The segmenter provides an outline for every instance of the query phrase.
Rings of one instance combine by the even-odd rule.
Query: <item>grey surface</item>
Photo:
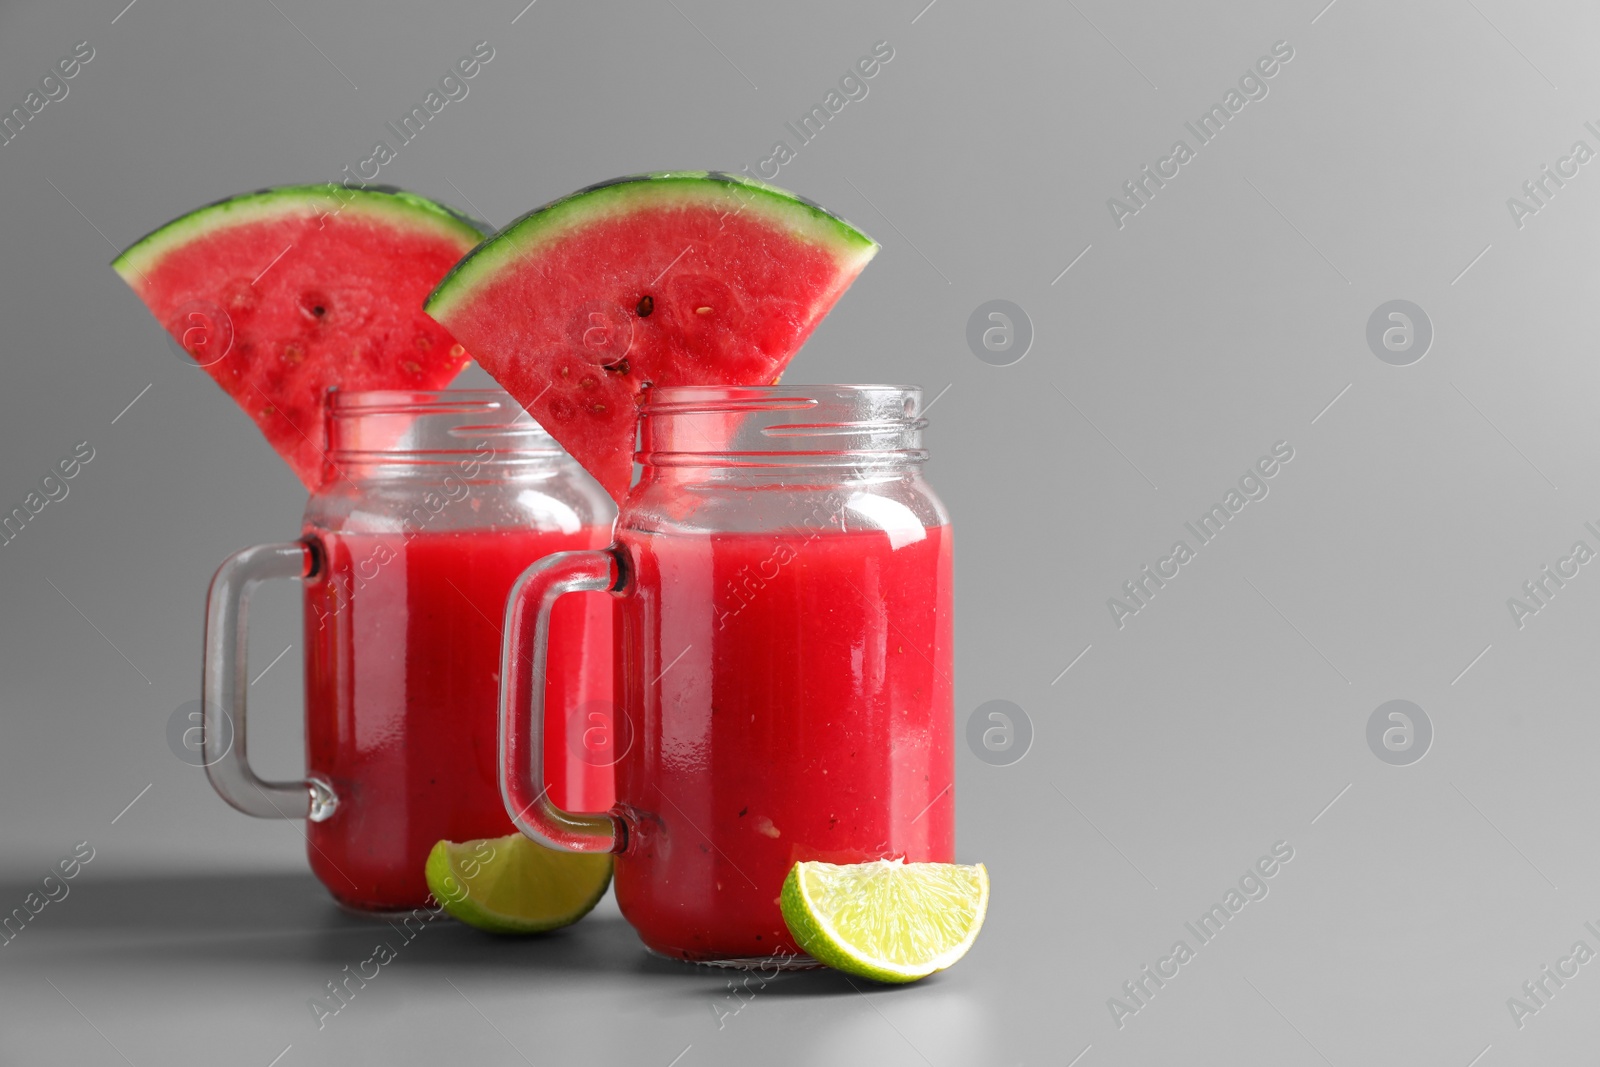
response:
[[[0,1063],[519,1062],[667,1064],[846,1062],[1019,1065],[1198,1063],[1508,1065],[1588,1062],[1597,1034],[1600,963],[1590,962],[1519,1028],[1506,1001],[1600,925],[1594,643],[1600,617],[1600,564],[1588,564],[1519,628],[1506,601],[1580,539],[1600,549],[1596,334],[1600,161],[1587,164],[1519,227],[1506,202],[1600,120],[1600,14],[1591,5],[1490,0],[1168,3],[715,5],[704,0],[633,3],[349,4],[7,1],[0,11],[0,104],[9,109],[80,39],[97,55],[0,156],[1,502],[9,508],[81,440],[96,458],[0,555],[0,911],[13,908],[78,841],[96,857],[0,956]],[[930,475],[958,524],[958,729],[986,701],[1013,701],[1032,721],[1032,750],[1006,766],[960,751],[958,852],[993,872],[994,902],[982,940],[959,968],[908,990],[854,989],[832,974],[783,978],[732,1014],[726,976],[652,963],[611,906],[558,938],[508,945],[444,926],[428,930],[319,1033],[305,1000],[371,951],[372,930],[335,912],[305,870],[297,826],[238,817],[165,744],[168,714],[197,693],[202,590],[215,563],[239,546],[293,535],[304,493],[221,393],[180,360],[107,264],[117,248],[195,204],[269,183],[334,178],[479,39],[496,57],[382,176],[506,222],[524,209],[606,176],[665,167],[751,167],[879,39],[895,56],[777,179],[864,225],[885,247],[791,371],[793,381],[921,381],[934,396]],[[1280,440],[1295,458],[1122,629],[1106,604]],[[1120,230],[1107,203],[1281,39],[1295,57]],[[1279,840],[1295,857],[1122,1028],[1107,1004]],[[298,644],[254,688],[254,750],[266,772],[298,772]],[[1034,334],[1026,358],[1001,368],[968,349],[968,317],[991,299],[1023,307]],[[1434,332],[1426,358],[1398,367],[1368,348],[1368,317],[1394,299],[1424,308]],[[1411,700],[1432,724],[1427,757],[1399,766],[1368,748],[1368,719],[1388,700]],[[291,592],[273,591],[256,618],[258,664],[296,640]]]

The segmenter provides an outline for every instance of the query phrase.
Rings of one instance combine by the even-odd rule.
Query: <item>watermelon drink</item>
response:
[[[217,573],[208,598],[202,740],[207,775],[221,797],[244,813],[267,818],[308,818],[311,863],[333,894],[349,906],[370,910],[412,908],[427,901],[424,859],[435,841],[505,834],[510,828],[494,784],[494,731],[500,619],[505,595],[516,573],[546,552],[605,544],[614,510],[602,490],[501,392],[441,391],[471,359],[462,344],[422,309],[423,300],[458,260],[484,238],[486,227],[435,201],[400,190],[322,184],[266,189],[203,206],[137,241],[112,264],[190,362],[234,400],[311,494],[301,540],[236,552]],[[253,771],[246,755],[246,604],[251,586],[272,577],[304,580],[308,773],[295,781],[265,781]],[[562,740],[571,719],[573,745],[553,748],[547,772],[555,794],[580,810],[611,804],[610,625],[603,607],[558,612],[551,733]]]
[[[589,526],[571,530],[527,528],[471,529],[403,535],[307,530],[323,562],[305,590],[307,767],[341,798],[342,811],[307,828],[309,865],[338,900],[357,909],[388,911],[418,907],[427,899],[423,862],[437,841],[500,837],[515,831],[500,797],[494,774],[501,614],[511,584],[528,565],[550,553],[607,543],[609,526]],[[601,734],[584,722],[568,734],[568,718],[591,707],[609,709],[611,648],[608,604],[564,603],[552,621],[546,779],[557,802],[577,811],[604,811],[612,802],[609,762]]]
[[[681,959],[737,965],[799,963],[777,900],[790,866],[805,859],[951,859],[950,537],[944,510],[920,477],[920,392],[887,386],[776,387],[788,362],[879,249],[870,236],[813,202],[740,175],[702,171],[637,175],[595,185],[527,213],[473,250],[437,287],[424,306],[621,504],[617,540],[609,549],[549,556],[520,577],[507,608],[501,696],[501,790],[514,823],[530,838],[574,852],[616,852],[614,887],[625,915],[652,950]],[[545,790],[545,682],[525,668],[553,634],[544,610],[565,592],[610,591],[618,600],[619,803],[606,815],[568,813]]]
[[[786,874],[799,861],[863,862],[885,857],[949,863],[953,858],[953,741],[951,537],[947,514],[922,477],[920,391],[888,386],[656,387],[642,410],[641,479],[624,502],[610,549],[548,556],[519,579],[508,607],[502,703],[502,789],[519,829],[560,848],[616,851],[614,890],[623,913],[649,949],[672,958],[738,966],[803,965],[777,902]],[[523,665],[550,634],[537,609],[549,597],[582,590],[608,590],[616,599],[620,624],[615,686],[629,742],[617,768],[617,805],[606,818],[570,815],[541,795],[538,724],[544,689]]]
[[[208,775],[225,800],[250,813],[309,814],[308,857],[313,871],[341,904],[366,913],[411,910],[429,902],[425,860],[437,841],[502,836],[513,829],[496,785],[496,711],[502,606],[517,573],[546,554],[606,544],[614,509],[602,490],[505,394],[497,390],[336,392],[328,402],[326,471],[306,508],[300,541],[245,549],[225,563],[213,581],[207,619],[206,713],[217,717],[205,734]],[[243,662],[245,601],[250,586],[266,577],[298,577],[304,583],[307,773],[303,783],[270,783],[256,778],[243,752],[249,670]],[[543,770],[555,791],[578,809],[610,807],[614,756],[607,729],[610,687],[612,644],[610,605],[575,602],[552,619],[550,733],[558,739]],[[231,751],[220,744],[230,721],[234,731]]]
[[[613,511],[601,491],[507,395],[491,389],[428,393],[381,392],[335,395],[329,413],[331,475],[306,511],[305,537],[319,561],[304,595],[308,770],[341,798],[338,812],[307,827],[311,867],[338,900],[357,909],[384,911],[418,907],[428,898],[423,868],[429,851],[440,839],[468,840],[513,832],[494,775],[500,632],[505,597],[520,571],[549,553],[605,544]],[[613,802],[608,752],[566,745],[567,720],[595,705],[610,708],[611,625],[606,606],[575,603],[552,620],[552,655],[545,671],[553,693],[546,781],[578,810],[605,810]]]
[[[724,533],[624,530],[619,543],[635,572],[633,595],[623,597],[623,640],[638,654],[645,678],[618,683],[654,745],[634,745],[619,766],[619,793],[638,811],[652,813],[617,867],[615,890],[620,907],[648,946],[660,953],[692,959],[769,956],[796,950],[771,892],[801,859],[853,864],[883,858],[945,862],[953,860],[950,535],[947,524],[919,528],[920,538],[901,542],[849,507],[836,516],[817,514],[815,528],[791,531]],[[693,604],[711,607],[693,628],[680,621]]]

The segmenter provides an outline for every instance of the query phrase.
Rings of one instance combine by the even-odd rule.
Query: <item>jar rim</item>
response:
[[[503,411],[511,412],[510,421],[524,420],[544,433],[513,397],[503,389],[479,388],[423,390],[392,389],[374,390],[347,390],[336,388],[328,390],[328,410],[335,415],[430,414],[491,414]]]
[[[920,385],[879,383],[802,384],[781,383],[770,385],[660,385],[650,388],[641,407],[642,414],[728,413],[745,411],[806,409],[821,406],[824,397],[887,400],[899,395],[914,406],[906,408],[907,418],[919,415],[922,389]]]

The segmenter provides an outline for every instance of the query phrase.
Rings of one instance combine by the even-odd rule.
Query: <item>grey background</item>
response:
[[[0,502],[8,509],[81,440],[97,457],[0,556],[0,910],[9,910],[81,839],[97,850],[71,891],[0,951],[0,1062],[269,1063],[461,1062],[1039,1064],[1554,1064],[1594,1055],[1600,964],[1591,962],[1519,1030],[1505,1002],[1600,922],[1593,647],[1600,614],[1600,564],[1588,565],[1519,630],[1505,602],[1600,520],[1595,394],[1600,162],[1590,163],[1519,229],[1505,203],[1600,119],[1600,14],[1591,5],[1490,0],[978,4],[965,0],[790,4],[483,2],[460,5],[6,1],[0,7],[0,104],[8,110],[81,39],[97,56],[0,156]],[[958,523],[958,728],[986,700],[1013,700],[1033,722],[1032,751],[1009,767],[958,755],[959,854],[988,863],[995,889],[987,928],[966,962],[912,989],[856,988],[832,973],[783,978],[736,1006],[723,975],[650,962],[608,901],[585,924],[545,941],[496,943],[461,928],[431,928],[320,1033],[304,1002],[371,952],[372,928],[337,913],[305,870],[298,827],[237,816],[166,748],[167,715],[197,692],[202,591],[215,563],[240,546],[294,535],[305,494],[217,389],[181,361],[106,262],[130,240],[199,203],[266,184],[335,178],[479,39],[496,57],[382,178],[480,211],[497,225],[554,196],[611,175],[671,167],[753,167],[877,40],[895,57],[776,179],[856,220],[885,248],[793,366],[791,381],[920,381],[933,397],[930,476]],[[299,769],[299,650],[291,590],[278,589],[256,615],[256,664],[295,644],[253,690],[258,762],[281,775]],[[1279,440],[1295,450],[1270,487],[1120,630],[1105,604]],[[1296,850],[1269,888],[1119,1030],[1106,1004],[1278,840]],[[1281,39],[1295,58],[1121,230],[1105,203]],[[1028,357],[1003,369],[979,361],[965,344],[968,314],[992,298],[1024,307],[1035,331]],[[1413,700],[1432,720],[1432,751],[1409,767],[1380,762],[1365,741],[1368,716],[1390,699]],[[1426,359],[1395,368],[1367,349],[1367,316],[1394,298],[1421,305],[1436,333]]]

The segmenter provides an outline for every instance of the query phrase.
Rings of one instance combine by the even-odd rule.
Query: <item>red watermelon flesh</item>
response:
[[[178,343],[251,418],[308,489],[314,490],[324,481],[326,442],[323,406],[329,389],[443,389],[471,359],[451,335],[421,311],[423,298],[482,236],[481,227],[426,199],[397,191],[317,185],[273,189],[220,202],[180,218],[131,246],[113,265]]]
[[[714,172],[674,172],[628,178],[589,188],[525,215],[465,258],[428,300],[427,311],[470,349],[481,365],[620,502],[630,488],[638,408],[651,385],[758,385],[775,383],[796,351],[876,252],[876,242],[809,201],[748,179]]]

